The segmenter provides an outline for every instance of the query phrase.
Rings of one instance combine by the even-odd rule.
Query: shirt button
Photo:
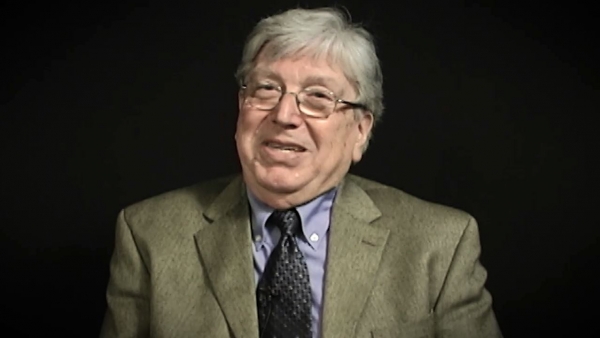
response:
[[[255,241],[258,242],[262,240],[262,237],[260,235],[256,235],[258,236],[255,236]]]
[[[319,238],[318,234],[314,233],[310,236],[310,240],[314,242],[318,241],[319,239]]]

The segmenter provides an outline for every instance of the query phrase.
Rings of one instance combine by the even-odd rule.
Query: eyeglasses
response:
[[[296,93],[292,92],[283,91],[282,87],[275,84],[269,83],[254,82],[240,87],[244,90],[245,99],[248,104],[254,108],[265,111],[269,111],[275,108],[281,100],[284,94],[291,94],[296,97],[296,101],[299,111],[308,116],[320,118],[326,118],[336,111],[337,104],[341,103],[353,108],[368,110],[365,105],[340,99],[331,91],[323,87],[318,86],[314,87],[307,87]]]

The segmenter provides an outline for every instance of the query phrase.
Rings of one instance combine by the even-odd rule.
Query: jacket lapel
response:
[[[323,317],[323,337],[353,337],[356,324],[365,305],[368,297],[374,284],[374,280],[388,236],[390,230],[374,227],[370,223],[381,216],[380,212],[366,193],[357,185],[350,180],[346,179],[341,187],[333,209],[328,254]]]
[[[253,265],[251,234],[248,206],[241,178],[237,177],[229,185],[217,198],[204,214],[209,224],[195,234],[196,243],[204,267],[217,300],[235,337],[245,337],[258,338],[258,328],[255,293],[255,285]]]

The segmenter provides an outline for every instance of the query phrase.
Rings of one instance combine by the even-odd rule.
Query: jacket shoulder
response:
[[[425,200],[405,192],[397,188],[365,178],[357,176],[348,176],[350,180],[364,190],[382,214],[382,218],[390,220],[396,220],[395,224],[411,225],[419,228],[418,231],[428,231],[441,233],[454,232],[461,233],[468,224],[474,219],[470,214],[462,210],[449,206]]]
[[[226,187],[234,180],[236,176],[226,176],[198,183],[159,194],[132,204],[124,208],[124,216],[128,223],[132,226],[136,224],[167,223],[172,224],[174,220],[182,218],[188,218],[199,217]]]

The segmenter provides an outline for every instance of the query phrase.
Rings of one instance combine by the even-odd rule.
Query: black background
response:
[[[315,7],[333,2],[283,1],[232,1],[179,3],[88,1],[78,3],[6,2],[1,9],[3,52],[1,91],[2,184],[0,333],[8,337],[36,337],[56,333],[64,337],[97,337],[105,308],[104,296],[117,212],[126,205],[158,193],[239,170],[233,139],[237,88],[233,77],[245,36],[259,18],[298,4]],[[401,188],[415,196],[467,210],[479,220],[485,265],[498,319],[506,337],[585,337],[597,333],[598,240],[596,160],[598,149],[596,133],[599,105],[598,50],[591,3],[548,4],[543,2],[443,1],[377,2],[339,1],[376,36],[384,75],[386,114],[364,159],[352,172]]]

